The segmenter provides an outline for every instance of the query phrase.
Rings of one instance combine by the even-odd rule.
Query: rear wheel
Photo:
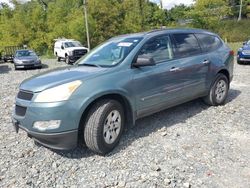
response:
[[[227,77],[223,74],[219,73],[216,78],[215,81],[211,87],[209,93],[204,99],[205,103],[207,103],[209,105],[216,106],[224,104],[228,94],[229,86],[229,82]]]
[[[124,125],[124,111],[122,105],[118,102],[114,100],[103,100],[96,103],[91,109],[88,115],[84,131],[84,139],[87,147],[93,151],[103,155],[113,150],[118,143],[121,137],[123,131]]]

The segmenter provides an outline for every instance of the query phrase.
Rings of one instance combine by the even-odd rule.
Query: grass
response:
[[[238,50],[241,46],[242,48],[243,42],[230,42],[232,43],[227,43],[232,50],[233,50],[236,54]]]

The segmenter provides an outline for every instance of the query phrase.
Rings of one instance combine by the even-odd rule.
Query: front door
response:
[[[160,110],[164,108],[168,105],[170,105],[176,102],[181,94],[179,91],[180,85],[182,85],[183,80],[184,76],[180,68],[179,70],[180,61],[174,59],[172,47],[170,37],[167,35],[163,35],[151,39],[147,42],[145,44],[139,52],[139,56],[145,56],[152,57],[156,64],[155,66],[143,67],[133,69],[133,75],[134,91],[136,98],[137,116],[140,117],[147,115]]]

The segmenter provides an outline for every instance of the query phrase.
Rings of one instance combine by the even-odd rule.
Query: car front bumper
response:
[[[76,61],[82,57],[83,56],[69,56],[69,61],[72,63],[76,62]]]
[[[29,137],[36,141],[42,145],[46,147],[58,150],[69,150],[74,148],[77,146],[78,130],[75,130],[57,133],[44,133],[34,132],[29,130],[22,126],[21,126],[19,121],[15,119],[13,119],[13,125],[17,133],[18,133],[19,129],[21,129],[27,132],[28,137]]]
[[[250,62],[250,57],[249,59],[247,58],[239,58],[238,61],[246,62]]]
[[[42,67],[42,64],[41,63],[27,64],[18,64],[14,63],[15,67],[18,68],[33,68],[37,67],[38,68]]]
[[[43,145],[53,149],[63,150],[67,150],[72,149],[76,147],[78,143],[78,135],[79,125],[82,114],[81,107],[82,109],[82,99],[78,99],[59,102],[47,103],[37,103],[16,98],[16,102],[15,109],[12,115],[13,124],[16,130],[21,129],[27,132],[28,136],[32,138]],[[60,124],[58,128],[50,129],[40,130],[34,127],[35,122],[47,122],[52,120],[59,120]]]

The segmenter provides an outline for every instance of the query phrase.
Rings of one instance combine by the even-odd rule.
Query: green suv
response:
[[[15,107],[12,119],[16,130],[22,129],[27,132],[28,136],[45,146],[56,149],[65,150],[75,148],[79,142],[85,143],[92,150],[100,154],[108,153],[117,145],[125,129],[135,124],[136,120],[170,107],[201,97],[210,105],[220,105],[225,103],[233,73],[233,52],[221,39],[218,35],[207,31],[194,29],[164,29],[115,37],[100,45],[82,58],[74,66],[56,69],[30,78],[22,82],[16,98]]]

